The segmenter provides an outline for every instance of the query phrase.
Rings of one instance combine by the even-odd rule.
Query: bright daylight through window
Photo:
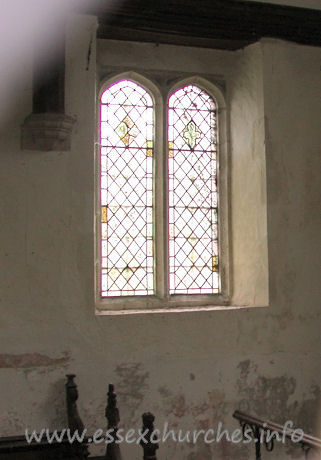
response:
[[[157,124],[157,103],[149,90],[129,79],[121,79],[110,85],[103,91],[100,102],[100,231],[99,250],[100,254],[99,289],[101,298],[132,296],[156,296],[159,291],[157,272],[158,254],[163,251],[165,255],[163,266],[166,291],[164,296],[199,294],[220,294],[218,222],[217,141],[217,108],[214,99],[196,84],[182,85],[170,95],[166,112],[166,132],[154,129]],[[160,155],[166,155],[167,161],[155,161],[155,147],[157,141],[156,134],[166,140],[167,149]],[[156,238],[158,227],[155,223],[156,211],[162,215],[162,225],[166,230],[163,241]],[[165,187],[163,200],[158,200],[155,194],[155,178],[160,176]],[[164,246],[156,248],[156,244]]]

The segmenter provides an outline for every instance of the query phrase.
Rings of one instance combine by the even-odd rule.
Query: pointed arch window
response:
[[[101,147],[100,182],[101,222],[101,297],[116,296],[152,295],[154,291],[153,268],[153,195],[153,155],[154,119],[152,98],[146,90],[133,81],[123,80],[108,87],[101,96],[100,117],[100,143]]]
[[[121,78],[108,85],[102,92],[100,102],[99,211],[98,275],[97,292],[99,300],[108,299],[107,307],[119,311],[159,310],[184,306],[221,304],[227,299],[222,285],[223,261],[225,256],[222,250],[221,213],[218,196],[220,181],[219,174],[218,109],[217,100],[197,81],[175,86],[175,90],[169,90],[167,99],[156,90],[130,78]]]
[[[216,149],[216,105],[212,97],[196,85],[188,85],[175,91],[169,98],[168,111],[168,134],[169,148],[168,163],[169,185],[169,290],[170,294],[211,294],[219,292],[218,250],[218,211]]]

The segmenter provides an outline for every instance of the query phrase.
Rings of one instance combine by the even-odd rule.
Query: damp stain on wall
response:
[[[10,368],[17,369],[23,369],[41,367],[46,367],[66,365],[70,360],[70,356],[68,352],[63,352],[60,357],[54,358],[43,354],[37,353],[8,354],[0,354],[0,369]]]
[[[140,406],[148,388],[149,373],[144,370],[141,363],[124,363],[117,365],[114,372],[117,377],[117,386],[116,384],[118,399],[127,408],[125,415],[121,417],[124,421],[124,418],[131,420],[134,416],[136,411]]]
[[[303,394],[303,398],[297,399],[295,397],[297,387],[297,383],[295,378],[286,374],[275,377],[268,377],[260,374],[257,365],[249,360],[239,362],[240,375],[237,381],[237,387],[239,399],[238,407],[241,411],[282,424],[289,420],[292,422],[294,427],[302,429],[307,434],[316,434],[318,426],[319,409],[321,405],[321,391],[320,386],[316,385],[309,386]],[[297,451],[292,444],[287,451],[295,456]]]

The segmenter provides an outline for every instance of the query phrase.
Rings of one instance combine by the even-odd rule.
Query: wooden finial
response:
[[[74,381],[75,375],[73,374],[66,375],[67,379],[66,386],[67,410],[68,420],[68,426],[71,433],[74,433],[77,429],[79,434],[83,433],[84,425],[79,415],[77,407],[78,393],[77,385]]]
[[[113,438],[113,442],[109,443],[107,446],[105,460],[122,460],[122,458],[119,444],[114,443],[117,439],[118,424],[120,420],[119,411],[117,407],[117,397],[114,391],[114,384],[109,384],[107,396],[107,404],[105,412],[105,415],[107,419],[108,430]]]
[[[146,440],[146,442],[142,439],[140,443],[143,449],[144,453],[143,460],[157,460],[156,455],[156,451],[160,446],[156,443],[151,441],[151,436],[154,430],[154,422],[155,418],[153,414],[149,412],[142,414],[143,424],[142,430],[143,434],[147,429],[147,433],[144,437]]]
[[[105,413],[108,423],[108,428],[117,428],[120,420],[119,413],[117,406],[117,397],[115,392],[114,391],[114,386],[113,384],[109,384],[109,386],[107,396],[107,404]]]
[[[67,411],[68,421],[68,427],[71,434],[75,433],[77,431],[80,437],[84,431],[84,425],[79,415],[77,407],[78,393],[77,385],[74,381],[75,375],[73,374],[66,375],[67,379],[66,386]],[[80,460],[86,460],[89,455],[88,449],[86,440],[80,443],[78,442],[73,442],[70,446],[71,451],[70,458],[76,458]]]

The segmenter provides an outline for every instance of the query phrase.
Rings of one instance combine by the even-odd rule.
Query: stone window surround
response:
[[[99,133],[97,129],[96,156],[96,176],[97,180],[96,213],[96,314],[107,314],[173,312],[216,309],[229,304],[229,265],[228,200],[227,193],[228,187],[226,106],[222,88],[209,76],[207,78],[196,75],[191,75],[183,77],[170,75],[170,82],[161,88],[155,82],[155,76],[146,72],[126,71],[109,74],[102,80],[97,100],[97,128],[99,124],[99,104],[101,93],[110,85],[122,79],[128,79],[134,81],[147,89],[154,99],[155,115],[155,159],[158,166],[155,181],[155,226],[158,230],[155,235],[155,274],[156,296],[131,296],[112,298],[100,298],[100,223],[99,174]],[[218,145],[218,159],[219,209],[219,244],[221,293],[209,295],[177,295],[171,296],[167,293],[166,280],[168,269],[166,250],[163,242],[168,240],[165,236],[166,223],[163,217],[163,208],[167,209],[165,188],[163,184],[165,179],[167,130],[166,121],[167,102],[169,95],[179,88],[188,84],[195,84],[210,94],[216,102],[218,107],[217,123]],[[169,75],[163,72],[159,77],[168,80]]]

